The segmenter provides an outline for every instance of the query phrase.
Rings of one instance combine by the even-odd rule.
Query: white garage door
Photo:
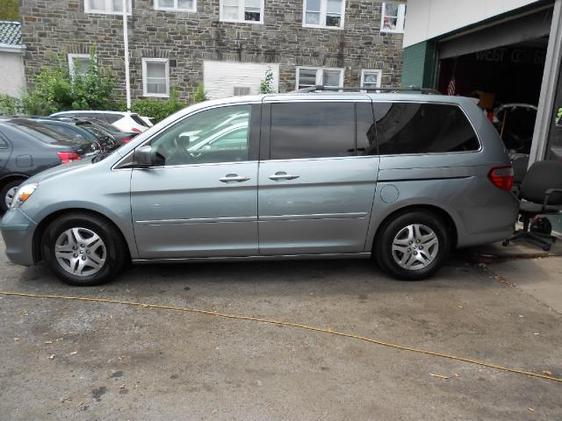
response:
[[[239,95],[259,94],[260,82],[265,79],[267,69],[270,68],[273,74],[273,80],[272,85],[275,92],[278,92],[279,64],[247,63],[216,61],[204,61],[204,86],[208,99],[214,99]]]

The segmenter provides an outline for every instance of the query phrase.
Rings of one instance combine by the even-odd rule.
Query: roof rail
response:
[[[431,88],[423,88],[414,86],[410,86],[406,88],[384,88],[378,87],[374,88],[362,87],[331,87],[320,85],[313,86],[300,89],[293,92],[302,93],[310,93],[326,91],[343,92],[360,92],[377,93],[381,93],[408,92],[418,92],[423,94],[436,95],[441,95],[441,93],[435,89]]]

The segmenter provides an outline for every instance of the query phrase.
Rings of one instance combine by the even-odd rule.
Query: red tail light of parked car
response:
[[[78,153],[70,151],[66,152],[67,151],[63,152],[57,152],[57,154],[62,163],[65,164],[76,160],[80,160],[81,159]]]

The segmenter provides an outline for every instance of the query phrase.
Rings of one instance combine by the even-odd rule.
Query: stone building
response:
[[[128,0],[128,27],[132,97],[167,97],[171,88],[177,89],[182,98],[187,98],[199,83],[203,83],[209,98],[257,93],[267,69],[272,69],[274,88],[280,92],[317,84],[336,86],[399,86],[402,62],[402,38],[406,5],[402,2],[382,2],[370,0]],[[29,83],[42,67],[63,59],[72,72],[84,72],[88,63],[88,53],[95,46],[97,64],[112,69],[124,94],[124,59],[122,16],[122,0],[22,0],[20,9],[23,26],[23,40],[27,47],[25,55],[26,75]]]

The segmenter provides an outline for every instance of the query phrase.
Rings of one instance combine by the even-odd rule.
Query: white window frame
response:
[[[157,10],[165,11],[178,12],[196,12],[197,10],[197,0],[193,0],[193,6],[191,9],[181,8],[179,6],[179,0],[173,0],[174,4],[174,6],[170,8],[171,7],[166,7],[160,6],[160,1],[162,0],[154,0],[154,9]]]
[[[264,0],[260,0],[260,21],[250,21],[244,19],[245,9],[245,0],[238,0],[239,4],[239,15],[238,19],[226,19],[223,15],[223,10],[224,0],[220,0],[219,5],[219,20],[222,22],[240,23],[257,24],[264,24],[264,16],[265,2]]]
[[[361,72],[361,80],[360,84],[361,88],[364,88],[364,80],[365,74],[370,73],[377,73],[377,82],[376,87],[379,88],[381,87],[382,79],[382,70],[378,69],[362,69]]]
[[[405,20],[406,4],[402,3],[394,2],[383,2],[381,6],[381,13],[380,32],[387,33],[404,33],[404,24]],[[396,30],[392,30],[384,29],[384,20],[386,16],[386,3],[393,3],[398,4],[398,15],[397,19]]]
[[[85,13],[97,14],[120,15],[124,14],[120,11],[113,11],[113,5],[112,0],[105,0],[106,7],[102,10],[95,9],[91,9],[89,0],[84,0],[84,9]],[[127,15],[130,16],[132,15],[132,0],[128,0],[128,10]]]
[[[307,0],[303,0],[303,8],[302,25],[303,27],[328,29],[343,30],[344,28],[345,14],[346,0],[342,0],[341,9],[341,17],[339,26],[326,26],[327,8],[327,0],[320,0],[320,24],[310,24],[306,22]]]
[[[89,60],[90,58],[90,54],[83,54],[69,53],[67,56],[69,73],[72,79],[73,78],[75,77],[75,68],[74,59],[79,58],[85,58]]]
[[[169,59],[165,58],[142,58],[142,72],[143,94],[144,97],[169,98],[170,86],[169,63]],[[148,93],[147,90],[147,63],[165,63],[166,90],[166,94]]]
[[[300,70],[312,70],[316,71],[316,86],[323,86],[324,70],[339,71],[340,73],[339,85],[338,86],[339,88],[343,88],[344,81],[344,77],[345,69],[343,68],[316,67],[311,66],[300,66],[296,68],[296,90],[300,89],[299,81],[300,77]]]

